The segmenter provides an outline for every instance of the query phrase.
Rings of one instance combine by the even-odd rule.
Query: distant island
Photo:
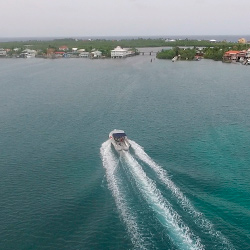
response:
[[[175,58],[177,60],[198,60],[202,58],[229,62],[234,60],[241,61],[250,59],[250,43],[243,38],[239,38],[238,42],[233,42],[210,40],[169,39],[147,39],[143,38],[114,40],[100,39],[85,39],[87,40],[68,38],[63,39],[57,39],[45,41],[37,40],[0,42],[0,57],[4,58],[21,57],[35,57],[50,58],[73,57],[104,58],[110,58],[125,57],[139,54],[137,48],[154,47],[166,47],[169,49],[164,49],[155,55],[159,59],[171,59]],[[227,52],[234,51],[231,53]]]

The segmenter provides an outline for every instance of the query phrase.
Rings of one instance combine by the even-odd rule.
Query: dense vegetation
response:
[[[28,41],[24,41],[2,42],[0,44],[0,48],[9,49],[17,47],[20,48],[24,48],[26,44],[32,46],[32,49],[47,49],[48,47],[52,47],[57,48],[63,45],[65,45],[71,48],[77,47],[78,48],[92,49],[94,48],[99,49],[103,48],[104,49],[112,49],[117,46],[134,48],[135,47],[161,47],[168,46],[172,47],[183,46],[199,46],[208,47],[213,45],[218,45],[229,44],[233,45],[233,43],[217,42],[219,43],[211,43],[210,41],[202,40],[204,41],[192,40],[187,40],[166,41],[163,39],[145,39],[141,38],[135,39],[110,40],[103,39],[89,40],[79,40],[69,38],[71,39],[58,39],[47,41],[32,40]]]
[[[188,48],[183,48],[175,47],[169,50],[163,50],[159,53],[157,54],[157,58],[160,59],[171,59],[176,56],[179,56],[179,59],[184,60],[193,60],[197,54],[201,56],[206,59],[212,59],[217,61],[221,61],[225,52],[231,50],[237,50],[239,51],[250,48],[250,44],[233,44],[233,46],[230,42],[230,44],[214,44],[214,46],[209,46],[198,49],[198,47]]]
[[[193,60],[196,54],[196,50],[194,49],[189,48],[185,49],[182,49],[178,47],[174,47],[173,49],[167,50],[162,50],[162,52],[158,53],[157,56],[158,59],[171,59],[176,56],[178,56],[179,59],[184,60]]]

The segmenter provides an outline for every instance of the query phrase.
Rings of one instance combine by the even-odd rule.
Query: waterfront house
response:
[[[2,48],[0,48],[0,57],[6,57],[7,55],[7,51]]]
[[[244,61],[246,57],[246,50],[241,50],[243,51],[239,51],[237,61],[241,62],[245,62]]]
[[[123,58],[128,56],[128,51],[129,50],[123,49],[119,46],[118,46],[113,50],[111,50],[111,58]]]
[[[90,53],[88,52],[82,51],[79,55],[79,57],[84,58],[88,58]]]
[[[102,56],[102,52],[97,50],[96,51],[92,51],[90,54],[90,57],[96,59],[97,58],[101,58]]]
[[[245,50],[241,50],[243,51],[239,51],[238,56],[239,58],[243,57],[244,59],[246,56],[246,52],[248,51]]]
[[[85,52],[85,49],[78,49],[77,52],[80,53]]]
[[[246,52],[246,57],[245,55],[246,59],[250,59],[250,50],[249,48]]]
[[[62,51],[56,51],[58,52],[54,52],[54,54],[55,58],[59,58],[64,57],[66,53]]]
[[[25,50],[24,49],[20,55],[21,58],[34,58],[36,56],[37,52],[36,50],[26,49]]]
[[[225,54],[223,56],[223,62],[243,62],[247,59],[250,58],[250,49],[247,50],[238,51],[234,51],[232,50],[225,52]]]
[[[250,47],[246,52],[245,61],[244,60],[243,64],[250,65]]]
[[[225,53],[223,56],[223,62],[236,62],[238,60],[239,54],[240,51],[235,51],[231,50],[226,52]]]

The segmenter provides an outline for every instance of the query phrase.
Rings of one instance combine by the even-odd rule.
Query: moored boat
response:
[[[119,130],[115,129],[116,130],[111,131],[109,135],[110,140],[114,147],[117,151],[121,151],[123,150],[128,151],[130,146],[127,136],[123,130]]]
[[[172,62],[176,62],[178,58],[176,55],[173,59],[172,57]]]

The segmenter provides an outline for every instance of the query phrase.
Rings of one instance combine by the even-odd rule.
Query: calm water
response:
[[[249,78],[250,67],[205,60],[198,62],[177,62],[154,60],[150,63],[151,56],[140,56],[123,60],[99,60],[77,59],[54,60],[34,59],[0,59],[0,249],[56,249],[78,250],[83,249],[203,249],[209,250],[228,249],[250,250],[250,171],[250,85]],[[129,137],[131,145],[130,151],[121,155],[115,152],[108,141],[108,133],[115,128],[124,129]]]

